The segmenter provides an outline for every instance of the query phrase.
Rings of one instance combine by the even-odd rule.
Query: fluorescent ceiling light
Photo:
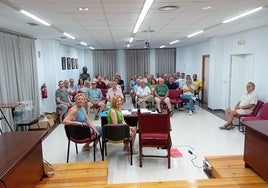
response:
[[[128,44],[127,47],[128,49],[130,46],[130,44]]]
[[[254,9],[253,9],[249,11],[239,15],[231,18],[223,21],[222,23],[228,23],[235,20],[243,17],[256,12],[261,10],[263,7],[259,7]]]
[[[95,49],[92,47],[88,47],[93,50]]]
[[[162,45],[161,47],[160,45],[160,48],[164,48],[165,46],[166,45]]]
[[[83,42],[80,42],[81,45],[87,46],[87,43]]]
[[[138,30],[140,26],[148,12],[154,0],[146,0],[146,2],[144,4],[143,8],[141,12],[134,28],[133,33],[136,33]]]
[[[20,12],[25,15],[39,22],[39,23],[43,23],[42,24],[47,26],[51,26],[51,24],[49,24],[49,23],[34,15],[22,9],[21,8]]]
[[[73,36],[69,34],[64,32],[63,34],[68,37],[74,40],[76,38],[74,37]]]
[[[134,39],[132,36],[129,40],[129,43],[132,43]]]
[[[189,38],[190,38],[199,34],[203,33],[205,31],[201,30],[199,31],[194,33],[187,36]]]
[[[79,7],[78,10],[81,11],[87,11],[90,10],[86,7]]]
[[[180,41],[178,40],[176,40],[169,43],[171,45],[176,43]]]

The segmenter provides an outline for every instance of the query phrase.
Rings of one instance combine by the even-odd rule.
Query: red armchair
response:
[[[167,158],[168,160],[168,168],[170,168],[170,150],[172,143],[171,145],[170,129],[171,131],[170,124],[170,112],[169,112],[165,114],[143,114],[138,111],[139,133],[139,157],[140,167],[142,167],[142,158],[145,157],[158,157]],[[166,149],[167,151],[167,155],[157,155],[143,154],[143,148],[146,147],[153,147],[157,148]]]
[[[263,101],[259,100],[258,101],[255,107],[254,108],[252,113],[250,114],[237,114],[233,117],[238,118],[239,121],[238,128],[240,132],[244,132],[244,127],[245,126],[241,125],[241,118],[250,117],[256,117],[260,109],[264,103]]]

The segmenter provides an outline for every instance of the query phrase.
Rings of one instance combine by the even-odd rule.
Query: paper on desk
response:
[[[131,111],[127,110],[121,110],[122,114],[125,115],[130,115],[131,113]]]

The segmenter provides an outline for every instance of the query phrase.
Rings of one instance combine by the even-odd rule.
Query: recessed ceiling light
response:
[[[79,7],[78,10],[81,11],[87,11],[90,10],[86,7]]]
[[[163,6],[158,8],[158,10],[163,11],[171,11],[176,10],[180,8],[179,6],[171,5],[166,5],[168,6]]]
[[[200,9],[207,10],[213,8],[210,6],[205,6]]]

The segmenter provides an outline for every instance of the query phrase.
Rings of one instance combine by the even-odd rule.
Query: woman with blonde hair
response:
[[[98,136],[100,137],[102,133],[102,128],[99,126],[94,126],[94,125],[89,118],[84,107],[86,100],[86,98],[84,94],[82,93],[78,93],[75,97],[75,105],[69,110],[67,115],[63,121],[63,124],[68,125],[87,126],[89,126],[94,133]],[[82,150],[85,151],[89,151],[90,149],[90,143],[86,143],[83,147]]]
[[[122,115],[121,108],[122,108],[124,99],[120,96],[119,95],[115,95],[111,100],[111,107],[107,113],[107,118],[108,124],[120,124],[128,126],[125,121],[124,118],[123,113]],[[133,154],[137,154],[139,152],[134,148],[134,144],[136,136],[136,127],[129,127],[130,129],[130,135],[132,136],[132,140],[133,144],[132,143],[133,150]],[[128,140],[124,140],[124,144],[123,151],[127,151],[128,152],[130,151],[129,142]]]

